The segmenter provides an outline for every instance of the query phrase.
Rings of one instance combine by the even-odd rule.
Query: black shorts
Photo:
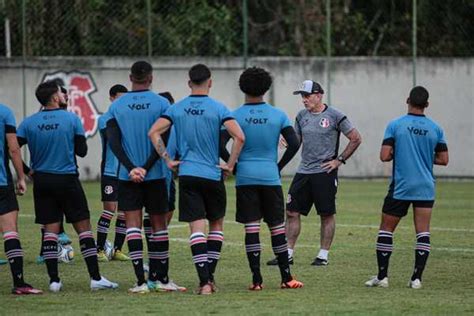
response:
[[[179,176],[179,220],[185,222],[192,222],[201,219],[207,219],[210,221],[214,221],[224,217],[226,209],[226,190],[223,181],[217,181],[198,177],[188,176]]]
[[[0,215],[3,215],[13,211],[19,210],[19,207],[17,199],[15,192],[15,189],[13,184],[9,184],[5,186],[0,186]]]
[[[242,223],[247,223],[257,221],[263,218],[266,223],[271,227],[280,224],[284,222],[284,203],[282,187],[280,186],[248,185],[236,187],[236,203],[237,207],[236,216],[236,221]]]
[[[169,211],[173,211],[175,210],[176,194],[176,186],[174,180],[172,179],[168,188],[169,189],[168,194],[168,205]]]
[[[398,217],[403,217],[407,215],[410,204],[413,204],[413,208],[433,208],[434,204],[434,200],[402,200],[394,199],[390,194],[385,197],[382,212],[391,215]]]
[[[336,213],[336,202],[335,204],[338,183],[337,170],[330,173],[303,174],[297,173],[293,179],[288,194],[287,203],[286,207],[288,211],[294,211],[306,216],[307,216],[310,211],[313,204],[314,204],[318,215],[331,215]]]
[[[157,179],[155,180],[151,180],[140,183],[135,183],[131,181],[127,181],[119,180],[119,186],[118,209],[121,211],[127,211],[142,210],[143,207],[148,214],[162,214],[168,212],[168,193],[165,179]]]
[[[117,177],[105,176],[105,175],[101,177],[101,201],[104,202],[114,202],[118,201],[118,179]]]
[[[90,214],[86,197],[77,175],[38,173],[33,174],[34,183],[33,192],[36,218],[35,222],[39,224],[48,224],[61,222],[64,215],[68,223],[73,223],[90,218]]]

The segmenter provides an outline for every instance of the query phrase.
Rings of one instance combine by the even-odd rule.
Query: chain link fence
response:
[[[125,1],[101,0],[0,0],[0,55],[5,56],[224,56],[368,56],[412,56],[414,52],[419,56],[474,56],[474,0],[236,0],[129,0]]]

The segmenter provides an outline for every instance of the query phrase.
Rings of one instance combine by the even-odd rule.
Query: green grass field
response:
[[[423,288],[419,290],[408,289],[406,285],[411,275],[414,260],[413,247],[415,241],[411,213],[403,221],[395,234],[395,247],[390,266],[390,289],[365,288],[363,283],[376,272],[375,243],[382,202],[386,192],[387,181],[342,180],[339,187],[336,237],[330,255],[330,265],[324,268],[309,266],[318,249],[319,239],[319,219],[313,212],[303,220],[302,232],[295,253],[295,264],[292,268],[292,273],[305,283],[305,288],[297,290],[279,290],[279,269],[262,265],[265,289],[260,293],[246,290],[251,280],[243,245],[243,227],[234,221],[235,195],[232,183],[228,182],[228,207],[225,229],[226,240],[216,276],[220,292],[207,298],[193,294],[197,279],[187,241],[188,227],[174,219],[170,228],[171,246],[170,277],[178,283],[191,289],[186,293],[151,293],[147,295],[128,295],[127,290],[135,281],[131,262],[117,262],[101,263],[101,272],[108,278],[121,284],[119,290],[90,293],[86,268],[78,251],[77,237],[68,225],[67,230],[73,240],[76,256],[73,263],[59,265],[64,288],[60,294],[45,293],[41,296],[17,297],[10,295],[11,279],[8,266],[0,266],[0,315],[29,314],[93,315],[108,314],[238,314],[242,315],[265,314],[424,314],[474,314],[474,198],[474,181],[439,181],[437,189],[437,199],[432,220],[432,251],[424,277]],[[31,187],[29,193],[20,199],[21,209],[19,221],[20,233],[25,254],[25,273],[27,282],[46,290],[48,282],[45,265],[36,265],[35,260],[39,246],[39,229],[34,223]],[[98,183],[84,183],[92,213],[94,231],[101,206]],[[262,228],[263,257],[264,261],[273,257],[268,230]],[[284,183],[285,191],[290,183],[287,179]]]

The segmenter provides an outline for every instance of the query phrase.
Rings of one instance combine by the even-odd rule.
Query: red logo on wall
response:
[[[42,82],[50,80],[57,80],[59,85],[64,86],[68,91],[68,95],[69,99],[68,104],[68,111],[73,112],[79,116],[84,128],[86,137],[90,137],[94,135],[98,128],[98,117],[99,117],[97,108],[91,96],[91,94],[97,91],[97,87],[92,78],[91,74],[87,72],[73,71],[70,72],[61,71],[53,73],[49,73],[44,76]]]

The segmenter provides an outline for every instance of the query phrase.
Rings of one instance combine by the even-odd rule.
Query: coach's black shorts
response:
[[[170,184],[168,188],[169,189],[168,194],[168,205],[169,211],[173,211],[175,210],[176,194],[176,187],[175,183],[173,179],[172,178]]]
[[[0,186],[0,215],[3,215],[16,210],[19,210],[19,207],[15,192],[15,189],[13,184],[9,184],[5,186]]]
[[[141,210],[143,207],[148,214],[162,214],[168,212],[168,193],[165,179],[157,179],[155,180],[151,180],[140,183],[135,183],[131,181],[127,181],[119,180],[119,185],[118,210],[127,212],[125,211]]]
[[[263,218],[266,223],[271,227],[284,222],[284,201],[282,187],[280,186],[248,185],[236,187],[236,198],[237,202],[236,221],[242,223],[247,223],[257,221]]]
[[[314,204],[318,215],[330,215],[336,213],[336,206],[335,202],[338,182],[337,171],[334,171],[328,174],[327,172],[312,174],[303,174],[297,173],[292,182],[289,190],[286,207],[288,211],[295,211],[307,216],[310,211],[313,204]]]
[[[48,224],[61,222],[64,215],[68,223],[73,223],[90,218],[90,214],[86,197],[77,175],[71,174],[60,174],[38,173],[33,174],[34,183],[33,192],[34,197],[35,213],[36,217],[35,222],[39,224]]]
[[[394,199],[390,194],[385,197],[382,212],[391,215],[398,217],[403,217],[407,215],[410,204],[413,204],[413,208],[433,208],[434,204],[434,200],[402,200]]]
[[[104,202],[114,202],[118,201],[118,179],[117,177],[105,176],[105,175],[101,177],[101,201]]]
[[[179,220],[185,222],[192,222],[201,219],[207,219],[210,221],[215,221],[225,216],[226,204],[226,190],[223,181],[217,181],[198,177],[188,176],[179,176]]]

